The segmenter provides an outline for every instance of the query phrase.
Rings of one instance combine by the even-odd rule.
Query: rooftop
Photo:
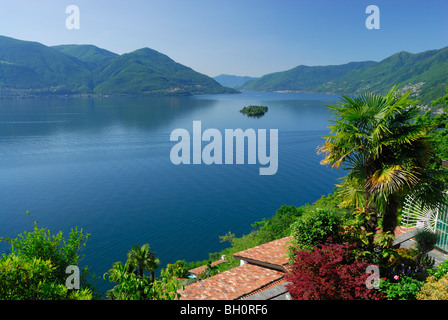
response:
[[[234,254],[234,257],[241,260],[241,265],[232,269],[189,285],[181,292],[181,300],[230,300],[245,299],[259,295],[269,289],[269,295],[273,298],[283,297],[284,289],[284,277],[286,269],[285,267],[288,263],[287,252],[287,247],[290,237],[277,240],[255,247],[239,252]]]
[[[277,240],[261,245],[239,252],[234,254],[234,257],[248,263],[256,264],[264,267],[278,270],[284,272],[286,271],[285,267],[288,263],[287,248],[288,244],[292,237],[286,237],[281,239]]]
[[[235,300],[241,298],[270,285],[282,279],[284,275],[282,272],[247,263],[201,281],[196,282],[187,286],[181,293],[181,300]]]
[[[241,261],[240,266],[186,286],[184,290],[180,291],[181,296],[180,300],[270,300],[291,299],[285,288],[286,282],[284,276],[288,269],[289,262],[287,254],[287,248],[291,237],[286,237],[236,253],[233,256]],[[398,226],[395,231],[395,235],[396,239],[394,244],[401,247],[408,247],[413,245],[413,238],[417,231],[415,228],[410,228]],[[437,264],[446,259],[448,255],[435,249],[430,252],[430,255],[434,256]],[[189,270],[194,272],[199,270]]]
[[[442,167],[444,168],[448,168],[448,160],[442,160]]]

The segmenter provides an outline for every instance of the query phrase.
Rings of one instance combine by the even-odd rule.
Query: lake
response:
[[[343,173],[320,165],[321,156],[315,151],[323,141],[331,115],[325,105],[336,103],[337,97],[313,94],[245,92],[237,95],[209,95],[186,97],[45,98],[0,101],[0,236],[14,237],[26,230],[32,231],[32,220],[55,233],[61,230],[67,236],[71,228],[78,227],[91,234],[82,264],[90,266],[90,272],[101,277],[117,261],[125,262],[128,250],[135,244],[149,243],[151,248],[161,260],[162,266],[183,259],[189,261],[208,259],[208,253],[222,250],[227,244],[220,243],[219,236],[230,231],[239,237],[250,232],[252,223],[272,216],[282,204],[299,206],[313,201],[333,191],[337,179]],[[214,128],[224,133],[225,129],[278,129],[278,172],[274,175],[259,175],[259,164],[227,165],[174,165],[170,159],[170,151],[176,143],[169,140],[172,130],[183,128],[192,133],[193,121],[201,121],[202,129]],[[265,105],[270,109],[262,118],[250,118],[238,111],[247,105]],[[111,284],[101,280],[96,283],[99,289],[109,288]],[[7,252],[9,247],[1,243],[0,253]]]

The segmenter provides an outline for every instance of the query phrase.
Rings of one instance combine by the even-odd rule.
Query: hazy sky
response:
[[[46,45],[71,44],[92,44],[119,54],[130,52],[145,47],[149,47],[167,55],[176,61],[212,77],[222,73],[240,75],[259,76],[273,72],[286,70],[299,65],[326,65],[368,60],[379,61],[401,50],[415,53],[448,46],[448,0],[243,0],[29,0],[0,0],[0,35],[40,42]],[[66,28],[66,8],[70,5],[77,5],[80,11],[80,30],[70,30]],[[368,16],[365,9],[370,5],[376,5],[380,10],[380,29],[367,30],[365,23]]]

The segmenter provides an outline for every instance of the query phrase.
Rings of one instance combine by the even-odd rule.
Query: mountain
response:
[[[149,48],[143,48],[130,53],[124,54],[116,58],[103,68],[95,71],[96,85],[94,89],[94,93],[111,94],[193,94],[218,93],[236,93],[234,89],[223,87],[211,78],[195,71],[190,68],[176,62],[167,56]]]
[[[6,37],[0,35],[0,56],[1,72],[0,79],[0,89],[14,90],[17,89],[39,89],[40,91],[77,90],[87,85],[91,71],[80,61],[73,57],[64,54],[58,51],[37,42],[24,41]]]
[[[376,64],[372,61],[366,61],[362,62],[353,62],[341,65],[319,66],[307,66],[301,65],[286,71],[268,74],[258,79],[251,81],[245,83],[240,89],[254,91],[286,91],[311,92],[318,86],[336,78],[343,76],[353,70],[364,68]]]
[[[65,45],[49,47],[37,42],[26,41],[0,36],[0,96],[17,96],[59,94],[72,94],[145,95],[149,94],[166,95],[181,95],[227,93],[236,93],[236,90],[222,86],[214,80],[172,60],[167,56],[149,48],[145,48],[121,55],[90,45]]]
[[[242,86],[247,82],[249,81],[258,79],[258,77],[241,76],[222,74],[219,75],[213,78],[213,79],[222,85],[228,87],[233,88],[237,88]]]
[[[167,56],[150,48],[144,48],[121,55],[90,45],[62,45],[49,47],[37,42],[26,41],[0,36],[0,96],[18,96],[58,94],[156,95],[182,95],[228,93],[236,93],[236,89],[258,91],[288,91],[326,93],[342,95],[369,92],[385,93],[396,84],[400,90],[413,90],[413,96],[426,103],[439,96],[443,95],[448,84],[448,47],[415,54],[403,51],[386,58],[379,62],[368,61],[326,66],[307,66],[301,65],[289,70],[268,74],[256,79],[229,75],[220,75],[214,79],[176,62]]]
[[[286,71],[268,74],[256,80],[247,82],[238,89],[257,91],[289,91],[323,93],[342,95],[359,94],[365,92],[373,92],[383,94],[390,90],[395,84],[402,93],[410,89],[413,97],[418,99],[425,103],[429,103],[435,98],[445,94],[445,89],[448,85],[448,47],[437,50],[430,50],[415,54],[403,51],[397,53],[379,62],[366,61],[362,62],[354,62],[342,65],[330,66],[300,66]]]
[[[93,45],[60,45],[51,47],[65,54],[72,56],[85,63],[85,64],[91,71],[99,67],[106,65],[119,55],[117,54],[101,48],[99,48]]]
[[[0,61],[0,91],[4,88],[10,88],[14,87],[18,90],[33,89],[39,88],[42,84],[43,78],[33,70],[27,67],[22,66],[12,63],[4,61]]]
[[[365,91],[384,93],[396,84],[403,90],[412,90],[414,96],[424,102],[429,102],[436,97],[443,95],[448,84],[448,47],[437,50],[431,50],[416,54],[412,54],[404,51],[397,53],[381,61],[376,64],[365,68],[352,71],[339,78],[334,79],[323,84],[316,88],[316,92],[339,94],[358,94]]]

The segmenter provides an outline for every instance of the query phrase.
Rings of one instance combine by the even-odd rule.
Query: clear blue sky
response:
[[[448,0],[242,0],[32,0],[0,0],[0,35],[40,42],[47,45],[70,44],[92,44],[120,54],[130,52],[147,46],[167,55],[177,61],[211,77],[222,73],[239,75],[260,76],[268,73],[290,69],[298,65],[326,65],[368,60],[379,61],[399,51],[419,52],[448,46]],[[80,30],[68,30],[64,24],[68,15],[64,12],[68,5],[77,5],[80,10]],[[364,24],[368,16],[365,12],[368,5],[377,5],[380,10],[380,30],[368,30]]]

